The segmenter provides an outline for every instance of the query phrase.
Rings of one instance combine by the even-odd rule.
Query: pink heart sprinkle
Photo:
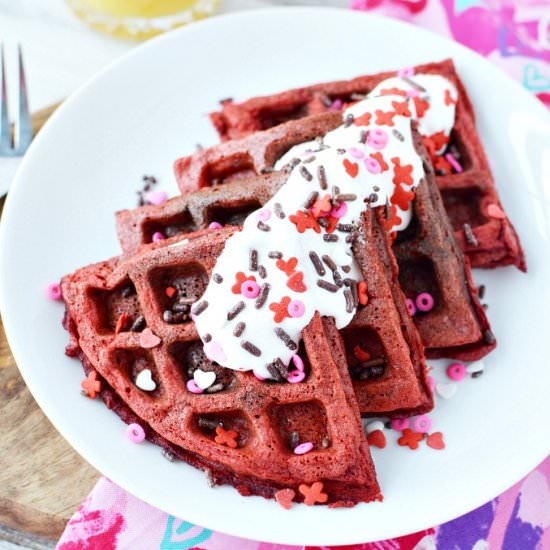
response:
[[[140,347],[147,349],[153,348],[157,346],[161,343],[161,338],[154,334],[150,328],[145,328],[140,335]]]
[[[330,215],[335,218],[339,219],[343,217],[347,212],[347,204],[343,201],[338,207],[334,207],[331,211]]]
[[[504,212],[498,205],[494,204],[490,204],[487,209],[487,214],[491,217],[497,219],[505,219],[506,217],[505,213]]]
[[[207,357],[212,361],[222,364],[226,361],[226,355],[220,343],[213,341],[204,344],[204,351]]]
[[[167,201],[168,197],[167,193],[164,191],[154,190],[156,191],[150,191],[145,193],[144,197],[146,202],[153,205],[158,205],[162,204]]]
[[[265,208],[257,212],[257,219],[266,222],[270,219],[271,215],[271,210],[267,208]]]

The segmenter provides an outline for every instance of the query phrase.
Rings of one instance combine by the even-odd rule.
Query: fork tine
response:
[[[15,142],[18,153],[23,154],[29,146],[32,140],[32,129],[31,120],[28,103],[27,88],[23,62],[23,58],[21,46],[19,43],[18,48],[19,76],[19,101],[18,118],[16,126],[16,131]]]
[[[11,142],[10,127],[8,117],[8,110],[7,87],[5,72],[4,53],[4,47],[2,43],[0,46],[0,73],[1,81],[0,104],[0,152],[9,150],[11,147]]]

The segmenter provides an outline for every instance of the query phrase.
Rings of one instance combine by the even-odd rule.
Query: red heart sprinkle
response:
[[[292,506],[292,502],[296,494],[294,490],[290,489],[283,489],[275,492],[275,499],[280,506],[287,510],[290,510]]]
[[[287,261],[281,259],[277,260],[276,264],[277,268],[281,270],[288,276],[292,275],[295,271],[298,261],[296,257],[292,257]]]
[[[153,348],[157,346],[161,343],[161,340],[158,336],[154,334],[150,328],[145,328],[140,335],[140,347],[148,349]]]
[[[348,175],[354,178],[358,175],[359,167],[357,163],[353,163],[348,160],[349,159],[344,159],[343,164]]]
[[[443,432],[435,432],[427,436],[426,442],[428,446],[434,449],[439,450],[445,449],[445,443],[443,439]]]
[[[371,357],[369,353],[361,348],[358,344],[354,348],[353,353],[356,358],[360,361],[368,361]]]
[[[292,274],[287,281],[287,286],[292,290],[299,293],[304,292],[308,289],[307,288],[303,281],[303,272],[298,271]]]
[[[125,313],[123,312],[118,319],[115,328],[115,334],[119,334],[124,328],[126,324],[129,319],[129,316]]]
[[[176,291],[177,290],[173,287],[169,286],[165,288],[165,293],[167,297],[171,298],[175,295]]]
[[[490,204],[487,209],[487,214],[491,217],[497,219],[504,219],[506,218],[506,214],[504,212],[498,205],[494,204]]]
[[[367,440],[370,446],[372,445],[381,449],[385,448],[387,443],[385,433],[381,430],[376,430],[367,435]]]

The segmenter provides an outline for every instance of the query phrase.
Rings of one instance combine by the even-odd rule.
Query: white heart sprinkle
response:
[[[215,372],[211,371],[206,372],[200,369],[196,369],[194,373],[194,380],[196,384],[200,389],[204,390],[211,386],[215,382],[216,378]]]
[[[470,374],[476,373],[479,372],[483,372],[485,367],[483,361],[476,361],[466,366],[466,371]]]
[[[373,432],[378,430],[383,431],[385,427],[383,422],[378,420],[374,420],[366,424],[366,430],[367,434],[369,434]]]
[[[154,380],[153,381],[151,370],[145,369],[137,374],[135,383],[137,387],[144,391],[154,391],[157,386]]]
[[[453,397],[457,390],[457,384],[453,383],[443,383],[441,382],[436,384],[435,388],[438,395],[445,399],[449,399]]]

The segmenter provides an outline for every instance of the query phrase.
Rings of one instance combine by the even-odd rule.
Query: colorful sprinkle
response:
[[[81,387],[89,398],[95,399],[102,388],[102,383],[98,379],[98,374],[95,370],[91,370],[88,374],[86,379],[81,382]]]
[[[386,147],[388,140],[388,136],[387,132],[382,129],[378,128],[373,128],[375,129],[370,130],[367,137],[367,144],[374,149],[380,150]]]
[[[287,382],[294,384],[302,382],[305,378],[305,372],[297,370],[291,370],[293,371],[289,371],[287,378]]]
[[[367,442],[371,445],[381,449],[385,448],[387,444],[386,434],[381,430],[375,430],[367,435]]]
[[[432,310],[434,306],[434,298],[429,292],[424,292],[417,295],[415,302],[418,309],[423,312],[428,312]]]
[[[271,211],[269,208],[265,208],[260,210],[257,214],[257,219],[266,222],[270,219],[271,215]]]
[[[292,358],[292,362],[298,371],[303,372],[305,372],[305,368],[304,363],[301,357],[297,354],[294,354]]]
[[[208,225],[209,230],[210,229],[220,229],[223,227],[221,223],[214,221]]]
[[[147,203],[154,205],[158,205],[162,204],[168,200],[168,194],[164,191],[154,190],[156,191],[149,191],[144,194],[144,198]]]
[[[59,283],[50,283],[47,287],[47,295],[49,299],[56,301],[58,301],[62,299],[62,295],[61,286]]]
[[[201,390],[205,390],[213,385],[216,380],[216,373],[212,371],[204,371],[201,369],[196,369],[193,374],[193,379],[197,387],[201,389]]]
[[[373,158],[369,157],[368,158],[364,160],[364,163],[366,168],[370,173],[375,174],[379,174],[382,170],[382,169],[378,161]]]
[[[176,293],[177,292],[175,288],[171,286],[167,286],[165,290],[165,293],[168,298],[172,298]]]
[[[158,242],[165,239],[166,238],[165,236],[162,232],[156,231],[158,232],[154,232],[152,236],[152,242]]]
[[[445,153],[445,158],[449,163],[452,167],[456,173],[460,173],[464,172],[462,167],[458,161],[453,155],[452,153]]]
[[[286,510],[290,510],[292,506],[292,502],[296,495],[295,491],[289,488],[283,489],[276,492],[274,496],[277,503]]]
[[[298,455],[302,455],[307,453],[311,451],[314,447],[313,443],[309,442],[305,442],[303,443],[298,445],[293,449],[294,454]]]
[[[260,286],[254,281],[245,281],[241,286],[241,294],[247,298],[252,299],[257,297],[260,293]],[[244,303],[243,306],[244,308]]]
[[[415,315],[416,313],[416,308],[415,304],[413,300],[409,298],[406,299],[406,304],[409,314],[411,317]]]
[[[445,443],[443,437],[443,432],[435,432],[427,436],[426,442],[428,446],[436,450],[441,450],[445,449]]]
[[[142,348],[149,349],[153,348],[159,345],[162,340],[156,335],[153,332],[150,328],[145,328],[140,334],[140,345]]]
[[[398,444],[401,446],[408,446],[412,450],[418,449],[419,443],[424,437],[424,433],[418,433],[408,428],[403,430],[402,435],[398,440]]]
[[[339,206],[332,209],[330,213],[331,216],[338,219],[341,218],[346,215],[348,208],[346,203],[345,202],[341,202]]]
[[[360,304],[364,306],[368,303],[368,298],[367,285],[365,281],[360,281],[357,286],[358,295],[359,303]]]
[[[435,390],[438,395],[444,399],[451,399],[455,394],[457,390],[457,384],[451,383],[437,382],[435,388]]]
[[[394,430],[398,431],[402,431],[408,428],[410,424],[410,422],[408,418],[402,418],[400,419],[393,419],[391,422],[391,428]]]
[[[423,433],[427,433],[430,431],[432,422],[428,415],[422,415],[415,418],[413,422],[413,427],[416,432]]]
[[[138,388],[144,391],[153,391],[156,389],[157,385],[152,377],[152,373],[150,369],[144,369],[138,373],[136,377],[135,384]]]
[[[289,303],[288,308],[288,312],[290,316],[291,317],[295,318],[297,317],[301,317],[305,312],[305,306],[303,302],[299,300],[293,300]]]
[[[446,370],[446,373],[449,378],[454,381],[460,381],[464,379],[467,375],[466,366],[462,363],[455,363],[449,364]]]
[[[197,394],[202,394],[203,390],[198,386],[194,379],[191,379],[187,381],[186,386],[188,390],[192,393]]]
[[[145,432],[142,426],[136,423],[132,423],[127,426],[126,430],[126,434],[129,440],[134,443],[138,444],[144,441],[145,437]]]
[[[216,433],[215,442],[222,445],[225,445],[231,448],[237,448],[238,444],[236,438],[238,437],[238,433],[233,430],[226,430],[220,426],[216,426]]]
[[[304,503],[310,507],[316,503],[326,503],[328,499],[328,495],[322,492],[323,488],[323,482],[315,482],[310,486],[303,484],[299,484],[299,491],[304,497]]]

